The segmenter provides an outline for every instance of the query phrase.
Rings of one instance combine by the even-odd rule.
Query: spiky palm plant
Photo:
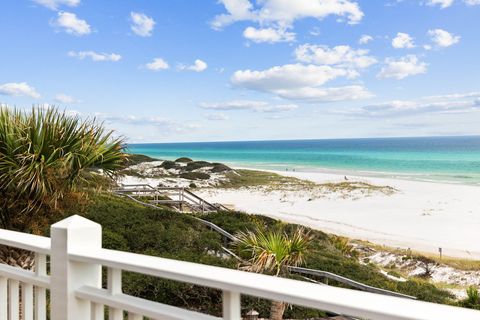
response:
[[[93,120],[83,120],[77,116],[71,116],[54,108],[44,109],[35,107],[30,112],[0,107],[0,223],[3,228],[35,233],[40,232],[50,220],[53,214],[60,211],[63,201],[74,194],[81,195],[82,189],[100,173],[109,176],[114,175],[116,169],[121,167],[125,157],[123,150],[123,140],[112,136],[112,132],[106,131],[101,124]],[[11,257],[5,257],[5,250],[3,259],[18,260]],[[2,259],[2,250],[0,250],[0,259]]]
[[[281,230],[269,231],[265,231],[258,230],[255,232],[250,231],[242,232],[237,235],[234,244],[240,255],[249,257],[247,263],[243,268],[254,272],[271,274],[275,276],[284,276],[288,275],[288,267],[302,265],[305,261],[305,257],[311,249],[312,236],[302,228],[298,228],[291,236]],[[281,320],[286,306],[284,302],[272,301],[270,318],[273,320]]]

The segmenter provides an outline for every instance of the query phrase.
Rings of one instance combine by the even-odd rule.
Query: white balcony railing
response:
[[[446,320],[451,319],[480,320],[480,312],[471,310],[327,286],[216,267],[105,249],[101,247],[101,226],[82,217],[73,216],[51,226],[51,239],[0,229],[0,244],[35,252],[36,262],[35,272],[0,264],[0,320],[34,319],[43,320],[47,319],[47,307],[46,290],[50,290],[50,320],[103,320],[105,309],[109,310],[109,319],[122,320],[126,311],[129,320],[152,319],[219,319],[212,316],[130,296],[122,293],[122,270],[219,289],[223,291],[223,320],[239,320],[241,311],[240,295],[244,294],[337,313],[373,320],[418,319]],[[107,287],[102,289],[101,278],[102,266],[108,269]],[[46,260],[50,255],[50,272],[47,276]]]

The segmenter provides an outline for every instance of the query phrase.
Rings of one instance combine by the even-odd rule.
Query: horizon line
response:
[[[126,145],[158,144],[184,144],[193,143],[197,144],[206,143],[230,143],[253,142],[277,142],[300,141],[316,141],[323,140],[321,141],[334,140],[366,140],[395,139],[406,139],[435,138],[473,138],[477,137],[480,138],[480,134],[474,134],[472,135],[449,135],[427,136],[399,136],[377,137],[371,137],[349,138],[312,138],[290,139],[270,139],[248,140],[225,140],[203,141],[190,141],[168,142],[144,142],[126,143]]]

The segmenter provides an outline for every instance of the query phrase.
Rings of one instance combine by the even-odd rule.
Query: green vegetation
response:
[[[64,204],[82,197],[81,193],[87,186],[96,187],[96,183],[103,179],[98,173],[102,171],[104,176],[111,177],[124,163],[126,156],[123,152],[123,141],[112,137],[112,132],[108,132],[99,124],[92,120],[82,120],[78,117],[70,116],[55,109],[34,108],[28,112],[0,107],[0,223],[3,228],[36,233],[49,223],[52,216],[60,212]]]
[[[183,157],[176,159],[175,162],[180,163],[186,163],[193,162],[193,160],[187,157]]]
[[[276,187],[284,187],[287,185],[314,186],[315,184],[311,182],[290,177],[283,176],[275,173],[264,171],[249,170],[243,169],[239,169],[232,172],[228,172],[226,176],[229,180],[224,182],[219,187],[228,188],[253,187],[261,186]]]
[[[426,281],[421,279],[412,279],[405,282],[399,282],[391,280],[382,275],[377,267],[370,264],[366,265],[360,264],[356,258],[349,255],[344,255],[340,250],[336,248],[331,236],[317,230],[309,230],[314,239],[312,243],[312,250],[306,257],[305,266],[309,268],[321,270],[334,273],[363,283],[369,285],[417,297],[422,300],[440,303],[451,303],[452,296],[449,292],[439,289]],[[233,234],[239,230],[254,230],[258,228],[270,229],[277,228],[284,228],[290,233],[297,228],[295,225],[282,223],[282,222],[261,216],[255,215],[249,215],[237,212],[233,213],[223,213],[210,213],[202,218],[214,223]],[[334,285],[343,286],[330,280],[329,283]]]
[[[104,231],[104,246],[108,248],[231,268],[238,268],[238,261],[225,256],[221,250],[222,240],[220,235],[210,230],[188,215],[166,210],[157,210],[139,205],[129,200],[103,193],[99,193],[91,197],[91,203],[84,206],[82,211],[76,204],[70,212],[75,213],[83,212],[86,217],[102,224]],[[375,266],[360,264],[356,259],[343,254],[335,245],[327,234],[311,229],[310,234],[313,238],[310,253],[305,256],[305,267],[332,272],[370,285],[415,296],[422,300],[444,303],[451,303],[452,296],[447,291],[441,290],[423,280],[410,280],[406,282],[398,282],[390,280],[381,274]],[[124,289],[126,293],[169,304],[219,315],[221,308],[221,293],[215,290],[131,273],[124,273]],[[291,236],[297,229],[297,225],[285,224],[267,217],[236,212],[219,212],[207,214],[203,218],[216,224],[233,234],[249,230],[270,230],[281,229]],[[242,305],[246,311],[253,307],[266,317],[270,311],[270,302],[252,297],[242,297]],[[297,307],[285,309],[285,318],[311,318],[323,316],[323,312]],[[298,275],[288,276],[302,280]],[[340,284],[330,281],[334,286]]]
[[[203,168],[210,167],[213,165],[209,162],[205,161],[192,161],[187,164],[185,168],[186,171],[190,171],[197,170]]]
[[[176,162],[167,160],[163,162],[159,167],[169,170],[170,169],[177,168],[178,166]]]
[[[180,158],[174,161],[167,160],[158,166],[153,168],[149,168],[137,170],[127,168],[121,172],[123,174],[146,178],[173,178],[178,177],[193,180],[207,180],[214,174],[220,174],[221,178],[214,183],[210,184],[210,187],[221,188],[261,188],[265,190],[296,191],[308,191],[312,198],[321,197],[333,193],[340,193],[344,197],[355,197],[359,195],[368,195],[372,193],[383,193],[387,195],[393,194],[396,190],[388,186],[379,186],[357,181],[345,181],[333,183],[327,183],[319,184],[311,181],[285,176],[272,172],[242,169],[234,170],[226,165],[219,163],[204,161],[194,161],[189,158]],[[155,168],[160,168],[166,170],[155,170]]]
[[[263,231],[259,229],[255,232],[249,231],[242,232],[237,233],[236,240],[234,245],[239,255],[244,258],[246,262],[245,269],[254,272],[272,274],[275,276],[287,277],[289,273],[288,267],[292,266],[296,267],[302,265],[305,261],[305,257],[309,254],[312,238],[303,228],[298,228],[290,235],[281,230],[271,230]],[[270,315],[270,320],[282,320],[286,305],[286,303],[279,301],[272,301]]]
[[[433,260],[438,264],[443,264],[451,267],[455,269],[467,271],[476,271],[480,269],[480,260],[465,259],[452,257],[448,257],[444,256],[441,259],[438,254],[435,254],[424,252],[387,247],[364,241],[355,240],[355,242],[381,251],[389,252],[400,255],[405,255],[409,257],[422,256],[427,257]]]
[[[129,166],[147,162],[159,161],[158,160],[145,155],[139,154],[130,154],[128,155],[128,159],[125,164]]]
[[[397,191],[393,188],[388,186],[379,186],[373,185],[363,182],[350,181],[331,183],[325,183],[319,184],[311,181],[299,179],[294,177],[283,176],[272,172],[241,169],[226,173],[226,179],[218,186],[223,188],[262,187],[271,190],[301,190],[318,191],[318,195],[332,193],[341,193],[351,197],[351,193],[357,191],[364,193],[380,192],[389,195]]]
[[[206,173],[200,172],[183,172],[185,173],[181,173],[179,177],[182,178],[190,180],[208,180],[210,177],[210,175]]]
[[[233,169],[223,164],[219,163],[213,163],[213,168],[211,170],[212,173],[218,173],[232,171]]]
[[[473,286],[469,286],[466,291],[467,295],[467,298],[462,301],[461,300],[461,305],[468,308],[476,309],[480,310],[480,295],[477,287]]]
[[[344,181],[346,182],[332,183],[326,183],[320,184],[320,186],[329,190],[333,192],[345,192],[360,191],[377,192],[381,192],[387,194],[394,194],[397,190],[389,186],[381,186],[373,185],[368,183],[355,181]]]
[[[111,177],[124,163],[126,156],[123,152],[123,140],[112,138],[112,132],[108,132],[99,124],[94,121],[84,121],[77,117],[69,116],[54,109],[33,108],[30,112],[0,107],[0,224],[1,228],[39,234],[52,222],[60,218],[65,208],[71,205],[80,205],[86,201],[86,190],[108,188],[111,184]],[[31,270],[35,264],[33,253],[23,250],[1,245],[0,250],[0,262]]]

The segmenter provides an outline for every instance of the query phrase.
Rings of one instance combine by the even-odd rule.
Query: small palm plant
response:
[[[469,286],[466,290],[467,296],[462,302],[462,305],[465,307],[475,309],[480,309],[480,296],[478,288],[472,285],[473,286]]]
[[[311,248],[312,236],[302,228],[298,228],[290,237],[286,232],[279,230],[265,232],[258,229],[256,232],[249,231],[239,233],[234,244],[241,256],[247,256],[248,260],[243,269],[260,273],[265,273],[284,277],[288,275],[290,266],[298,266],[304,264],[306,255],[310,252]],[[284,302],[272,301],[270,318],[273,320],[279,320],[283,318],[283,314],[286,306]]]
[[[26,232],[39,233],[50,221],[53,214],[59,211],[65,199],[75,194],[81,197],[83,188],[101,175],[111,177],[124,162],[123,140],[112,136],[113,132],[106,131],[102,125],[93,120],[84,120],[76,116],[70,116],[55,109],[33,108],[30,112],[0,107],[0,227]],[[0,261],[5,253],[5,248],[0,248]]]

